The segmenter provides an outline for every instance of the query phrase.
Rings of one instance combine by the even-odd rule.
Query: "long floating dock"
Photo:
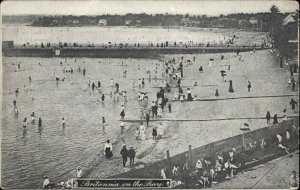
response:
[[[10,47],[3,47],[2,51],[4,56],[11,57],[81,57],[104,58],[151,58],[155,59],[160,57],[160,55],[165,54],[190,54],[213,53],[238,52],[236,51],[244,52],[256,50],[262,50],[267,48],[248,46],[240,46],[227,47],[223,46],[207,47],[200,46],[184,47],[121,47],[123,48],[113,47],[108,48],[102,47],[65,47],[61,48],[51,47],[43,47],[24,46],[12,46]]]

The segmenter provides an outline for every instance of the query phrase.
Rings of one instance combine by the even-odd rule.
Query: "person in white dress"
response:
[[[141,123],[140,128],[139,132],[140,130],[140,138],[141,140],[145,140],[145,125],[144,127],[143,123]]]

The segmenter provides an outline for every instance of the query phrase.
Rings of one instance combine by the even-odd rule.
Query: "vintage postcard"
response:
[[[295,1],[201,1],[191,0],[175,1],[143,0],[139,1],[61,0],[7,0],[1,2],[1,107],[1,189],[168,189],[172,188],[183,189],[297,189],[299,185],[299,43],[299,4]]]

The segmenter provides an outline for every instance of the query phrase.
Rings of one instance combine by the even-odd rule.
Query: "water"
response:
[[[189,41],[195,43],[215,42],[223,41],[225,36],[226,40],[233,36],[234,32],[233,30],[214,29],[188,28],[182,28],[178,29],[170,28],[144,28],[122,27],[35,27],[19,25],[4,25],[2,30],[3,32],[3,40],[12,40],[17,44],[23,44],[28,42],[32,44],[46,42],[56,43],[61,42],[85,44],[91,43],[100,44],[111,42],[112,43],[140,43],[144,44],[153,43],[159,43],[169,41],[169,43],[178,42],[188,43]],[[243,35],[250,35],[246,32],[243,32]]]
[[[12,188],[40,188],[43,180],[43,175],[47,174],[53,182],[70,179],[76,175],[75,169],[79,165],[86,169],[91,168],[90,164],[101,156],[105,139],[109,138],[114,142],[118,140],[119,129],[120,107],[123,103],[121,96],[119,102],[109,97],[109,86],[111,77],[120,84],[120,90],[126,90],[129,100],[126,106],[126,118],[138,118],[140,105],[137,100],[138,89],[132,89],[132,81],[137,86],[137,79],[145,76],[146,67],[153,71],[158,60],[134,59],[91,59],[81,58],[76,60],[72,59],[50,58],[23,58],[5,57],[3,61],[3,93],[2,148],[2,179],[3,187]],[[74,42],[83,43],[129,42],[137,41],[141,43],[155,42],[160,40],[169,41],[187,41],[191,40],[200,42],[208,40],[218,40],[223,34],[217,30],[187,29],[171,29],[112,27],[76,27],[72,28],[62,27],[44,28],[40,27],[18,26],[6,25],[3,29],[3,40],[13,40],[18,45],[29,41],[33,43],[62,41],[70,43]],[[92,82],[101,81],[106,98],[105,104],[99,103],[100,97],[97,91],[93,92],[88,85],[88,76]],[[153,81],[149,84],[147,80],[145,90],[149,95],[149,100],[154,100],[157,88],[151,88],[155,86],[163,86],[160,80]],[[37,123],[30,124],[30,112],[35,112],[36,118],[41,117],[43,121],[42,129],[38,128]],[[22,130],[21,123],[25,116],[29,119],[27,131]],[[249,36],[260,38],[256,33],[243,32],[246,40],[253,41]],[[17,100],[19,115],[15,117],[13,110],[13,100]],[[66,78],[64,83],[56,84],[53,75]],[[87,70],[86,77],[76,71],[79,66]],[[104,132],[102,128],[102,119],[104,115],[108,124]],[[71,66],[75,70],[73,74],[62,72],[63,68],[69,69]],[[66,119],[67,127],[63,129],[61,123],[62,116]],[[21,90],[17,97],[8,91],[14,92],[17,87]],[[126,80],[121,77],[125,68],[128,72]],[[21,61],[21,71],[15,72],[17,65]],[[227,31],[224,35],[229,37],[233,32]],[[32,83],[28,81],[28,76],[32,76]],[[128,65],[128,67],[119,66],[123,63]],[[157,77],[160,78],[160,66]],[[139,64],[141,69],[137,70]],[[62,61],[63,65],[58,64]]]

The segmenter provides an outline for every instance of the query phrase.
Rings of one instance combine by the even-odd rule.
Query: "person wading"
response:
[[[122,155],[123,163],[123,167],[125,167],[127,162],[128,152],[127,147],[126,149],[126,145],[124,145],[120,153]]]

